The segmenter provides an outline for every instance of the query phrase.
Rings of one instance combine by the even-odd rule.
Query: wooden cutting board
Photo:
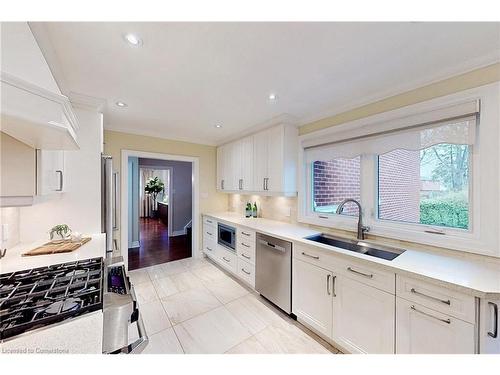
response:
[[[59,243],[53,243],[49,242],[43,245],[29,251],[21,255],[30,256],[43,255],[63,253],[72,252],[91,240],[91,237],[84,237],[81,241],[77,242],[66,241]]]

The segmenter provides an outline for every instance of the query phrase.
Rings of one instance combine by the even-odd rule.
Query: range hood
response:
[[[79,128],[78,122],[71,105],[67,97],[40,87],[5,72],[1,72],[1,131],[36,149],[57,150],[75,150],[79,149],[76,132]]]

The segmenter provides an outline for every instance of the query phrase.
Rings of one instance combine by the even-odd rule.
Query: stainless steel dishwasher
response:
[[[257,232],[256,263],[256,283],[255,281],[256,290],[264,297],[289,314],[291,313],[291,281],[292,259],[292,243],[263,234]]]

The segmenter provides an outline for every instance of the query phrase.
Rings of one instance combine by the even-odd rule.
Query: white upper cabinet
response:
[[[297,140],[298,132],[296,126],[280,124],[245,138],[218,147],[217,180],[217,188],[222,191],[255,193],[265,195],[296,195]]]
[[[37,150],[37,195],[46,195],[64,192],[65,186],[64,155],[64,151],[44,150]]]
[[[77,133],[78,127],[78,122],[68,98],[62,95],[36,42],[27,23],[14,23],[2,24],[1,91],[1,108],[0,112],[3,132],[36,149],[63,150],[73,150],[78,149]]]

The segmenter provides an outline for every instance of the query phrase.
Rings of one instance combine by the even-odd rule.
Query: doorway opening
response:
[[[128,269],[132,270],[156,265],[176,260],[192,257],[193,229],[193,162],[189,161],[153,158],[154,157],[127,156],[128,192],[128,226]]]

